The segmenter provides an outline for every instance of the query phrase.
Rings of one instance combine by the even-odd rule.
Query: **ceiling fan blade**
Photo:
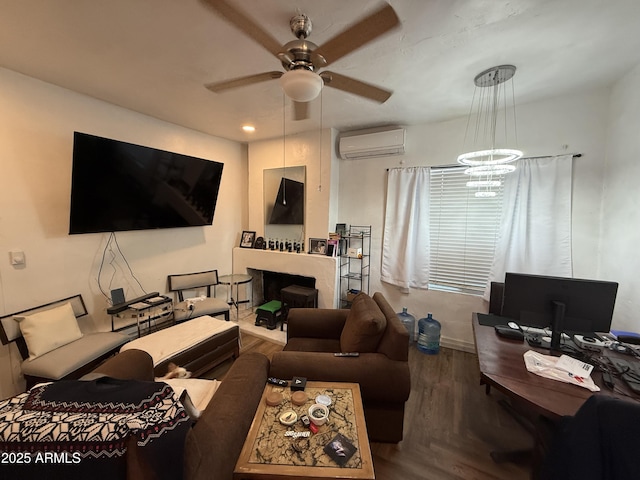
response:
[[[392,92],[381,88],[334,72],[324,71],[320,75],[323,79],[326,86],[332,87],[338,89],[360,96],[367,98],[380,103],[384,103],[392,94]]]
[[[309,102],[299,102],[293,101],[293,117],[295,121],[308,119],[310,115],[309,114]]]
[[[205,87],[213,92],[218,93],[222,91],[236,88],[250,85],[278,78],[282,76],[283,72],[275,71],[265,72],[261,73],[218,82],[206,84]]]
[[[387,4],[375,12],[369,15],[323,44],[314,52],[324,58],[328,65],[396,27],[400,22],[394,10],[390,5]]]
[[[269,33],[259,24],[241,10],[224,0],[201,0],[206,6],[213,10],[239,29],[245,34],[254,40],[275,56],[281,51],[282,45]]]

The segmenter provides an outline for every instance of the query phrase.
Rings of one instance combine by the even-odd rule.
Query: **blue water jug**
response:
[[[417,346],[420,351],[427,354],[438,354],[440,347],[441,324],[433,318],[431,313],[428,313],[427,317],[419,320],[418,327],[419,334],[418,335]]]
[[[409,333],[409,343],[415,342],[416,338],[416,334],[415,329],[416,325],[416,321],[415,317],[407,312],[407,308],[404,306],[402,312],[397,314],[402,323],[405,327]]]

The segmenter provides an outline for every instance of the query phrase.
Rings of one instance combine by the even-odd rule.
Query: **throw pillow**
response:
[[[387,325],[387,320],[374,300],[362,291],[354,298],[340,338],[340,344],[342,352],[358,352],[362,353],[375,352],[385,330]]]
[[[43,311],[29,315],[23,316],[14,316],[14,320],[18,322],[29,351],[29,360],[32,360],[53,350],[76,340],[82,337],[83,335],[79,328],[73,309],[70,303],[65,304]]]

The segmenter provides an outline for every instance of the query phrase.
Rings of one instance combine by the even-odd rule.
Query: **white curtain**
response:
[[[412,288],[428,289],[429,269],[429,185],[430,171],[428,167],[392,168],[388,172],[385,220],[382,254],[381,280],[404,289]]]
[[[571,235],[572,159],[572,154],[549,158],[534,158],[519,160],[516,172],[505,176],[504,187],[504,197],[500,233],[497,241],[494,259],[484,298],[489,299],[490,281],[504,282],[505,272],[524,273],[568,277],[572,276]]]

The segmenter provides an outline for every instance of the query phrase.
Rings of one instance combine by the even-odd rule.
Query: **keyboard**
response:
[[[636,361],[629,361],[624,359],[612,358],[610,360],[622,378],[631,390],[640,395],[640,362]]]

